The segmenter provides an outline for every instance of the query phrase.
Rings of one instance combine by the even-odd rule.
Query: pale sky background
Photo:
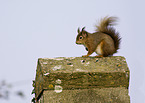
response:
[[[77,35],[77,28],[80,27],[86,26],[86,30],[89,32],[94,32],[95,28],[94,26],[100,18],[107,15],[112,16],[116,16],[119,18],[118,25],[114,27],[120,32],[120,36],[122,37],[121,48],[118,53],[115,54],[115,56],[123,56],[126,58],[130,71],[130,81],[129,94],[131,98],[131,103],[145,103],[145,59],[145,22],[145,0],[0,0],[0,81],[4,80],[8,83],[12,83],[13,86],[12,91],[12,95],[9,100],[0,99],[0,103],[30,103],[33,96],[31,92],[33,88],[32,86],[32,82],[35,78],[37,62],[38,58],[42,58],[61,57],[72,57],[81,56],[87,53],[83,46],[79,46],[75,44],[75,39]],[[13,96],[13,92],[16,90],[22,90],[27,96],[23,99]]]

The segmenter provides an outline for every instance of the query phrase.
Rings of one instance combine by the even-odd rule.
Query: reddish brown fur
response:
[[[96,57],[102,57],[102,56],[106,57],[107,56],[112,55],[117,52],[117,51],[119,48],[119,46],[121,38],[119,37],[119,33],[115,31],[115,29],[111,26],[115,24],[116,18],[114,17],[105,17],[105,18],[101,20],[101,22],[99,26],[96,26],[97,28],[96,32],[92,34],[91,34],[84,30],[84,27],[80,33],[80,31],[78,28],[78,36],[77,34],[76,42],[77,44],[81,44],[85,46],[86,47],[88,51],[87,55],[84,55],[84,57],[88,57],[90,55],[94,52],[95,52],[100,55]]]

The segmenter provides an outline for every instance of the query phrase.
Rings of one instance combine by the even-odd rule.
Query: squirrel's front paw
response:
[[[81,57],[88,57],[88,55],[84,55]]]

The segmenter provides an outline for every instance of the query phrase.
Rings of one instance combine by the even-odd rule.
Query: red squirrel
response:
[[[100,23],[97,27],[96,25],[96,32],[94,33],[90,33],[86,31],[85,32],[85,27],[80,31],[79,27],[78,30],[78,34],[76,40],[76,44],[84,45],[85,46],[87,51],[88,51],[87,55],[83,55],[83,57],[87,57],[91,55],[94,52],[96,52],[98,55],[94,57],[104,57],[111,56],[115,53],[116,53],[119,48],[119,47],[121,40],[121,39],[118,32],[115,32],[117,31],[113,28],[113,24],[114,26],[117,19],[117,17],[103,17],[105,18],[101,19]]]

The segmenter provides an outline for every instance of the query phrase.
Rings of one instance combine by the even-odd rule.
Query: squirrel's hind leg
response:
[[[115,47],[114,47],[113,43],[108,43],[104,41],[106,40],[104,40],[102,48],[103,52],[103,56],[106,57],[112,55],[113,55],[114,51],[115,51]]]

